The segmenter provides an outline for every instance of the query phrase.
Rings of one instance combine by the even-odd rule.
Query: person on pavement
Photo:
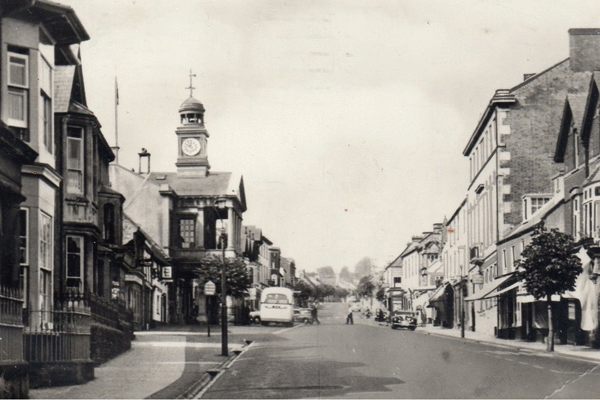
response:
[[[346,324],[353,324],[353,308],[351,302],[348,306],[348,312],[346,322]]]
[[[313,320],[313,324],[315,322],[320,325],[320,321],[318,319],[318,308],[317,303],[313,303],[312,307],[311,308],[311,315]]]

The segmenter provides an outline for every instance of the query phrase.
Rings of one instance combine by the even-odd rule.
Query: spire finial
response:
[[[196,88],[192,86],[192,78],[197,76],[196,75],[192,73],[192,69],[190,69],[190,75],[189,73],[190,81],[190,86],[185,89],[190,89],[190,97],[193,97],[193,90]]]

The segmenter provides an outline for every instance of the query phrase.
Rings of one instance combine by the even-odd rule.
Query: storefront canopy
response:
[[[480,300],[488,298],[493,297],[497,294],[496,290],[509,279],[514,277],[511,275],[507,275],[499,278],[495,280],[492,284],[485,288],[479,293],[466,298],[465,297],[465,301],[471,301]]]

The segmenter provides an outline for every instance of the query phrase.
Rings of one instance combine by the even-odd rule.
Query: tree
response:
[[[383,303],[385,299],[385,289],[384,287],[380,287],[377,291],[376,294],[376,298],[379,302]]]
[[[226,270],[225,268],[226,276],[227,295],[237,298],[243,298],[251,284],[251,278],[248,271],[248,267],[242,258],[237,257],[235,258],[225,258]],[[201,287],[209,280],[215,283],[216,287],[216,291],[220,296],[221,290],[221,280],[223,263],[221,257],[210,255],[201,259],[199,268],[195,268],[198,276]]]
[[[375,288],[375,286],[372,281],[370,276],[366,276],[362,278],[361,278],[358,284],[357,289],[357,294],[362,297],[367,297],[372,296],[372,294]]]
[[[299,305],[303,307],[307,307],[310,299],[315,297],[316,293],[316,289],[314,286],[309,284],[302,280],[298,280],[295,285],[294,289],[300,292],[298,295]]]
[[[551,295],[561,295],[567,291],[574,290],[576,279],[582,271],[581,261],[576,255],[576,248],[573,239],[570,235],[560,232],[555,228],[547,231],[542,223],[533,231],[531,243],[522,251],[522,257],[518,264],[517,277],[525,282],[526,289],[537,301],[546,297],[548,305],[548,320],[549,332],[547,342],[547,352],[554,351],[554,336],[552,318]]]

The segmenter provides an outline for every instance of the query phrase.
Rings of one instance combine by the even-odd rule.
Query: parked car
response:
[[[313,324],[314,320],[311,313],[311,310],[307,308],[297,308],[295,309],[294,310],[294,320],[295,322],[299,322],[305,324]]]
[[[394,311],[391,318],[391,328],[393,329],[402,328],[406,328],[414,331],[417,326],[417,319],[415,313],[411,311]]]
[[[251,311],[249,314],[250,320],[252,323],[259,324],[261,323],[260,310],[254,310],[256,311]]]

